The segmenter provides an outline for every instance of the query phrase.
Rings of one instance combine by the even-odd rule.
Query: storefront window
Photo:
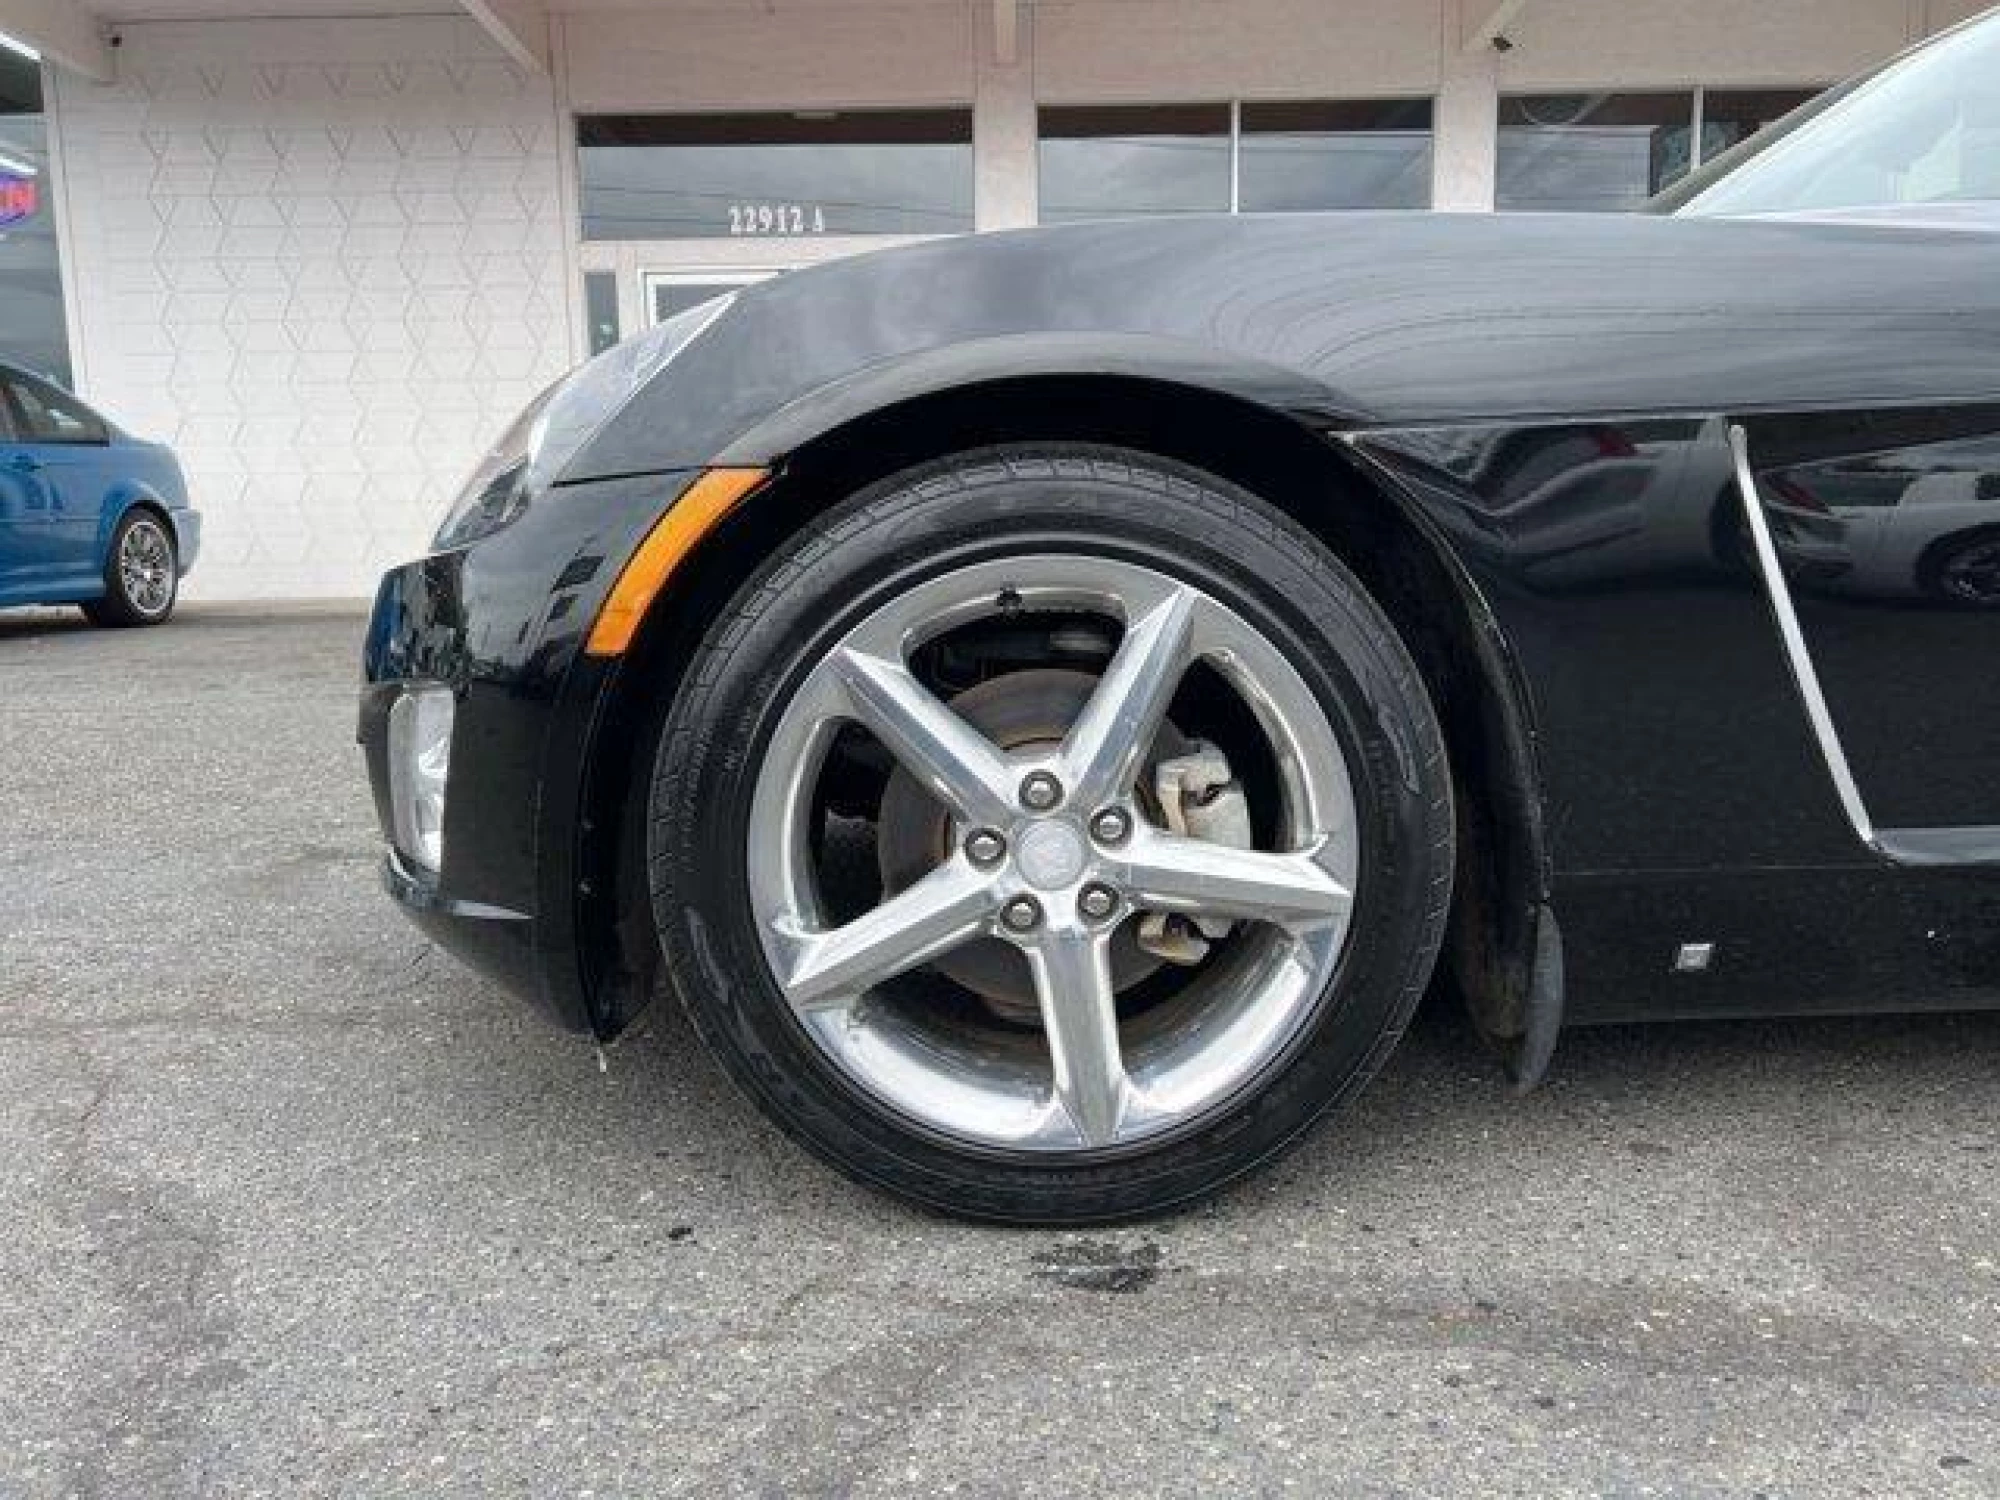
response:
[[[1503,210],[1568,211],[1629,211],[1687,172],[1693,164],[1693,92],[1668,93],[1609,93],[1507,97],[1501,100],[1495,203]]]
[[[1188,105],[1043,108],[1038,121],[1041,222],[1052,223],[1098,218],[1229,210],[1231,203],[1231,134],[1229,105]]]
[[[973,228],[971,112],[963,109],[584,117],[579,120],[583,236],[588,240],[809,237],[836,234],[949,234]]]
[[[1391,101],[1314,101],[1116,106],[1044,107],[1039,116],[1040,217],[1044,223],[1193,212],[1274,211],[1425,207],[1429,204],[1433,105],[1427,99]]]
[[[0,357],[68,384],[71,375],[41,89],[39,64],[9,49],[0,49]]]
[[[1424,100],[1242,104],[1240,111],[1239,207],[1244,211],[1423,208],[1431,203],[1432,104]]]
[[[1812,97],[1814,89],[1694,90],[1655,93],[1589,93],[1510,96],[1500,102],[1496,200],[1499,209],[1534,211],[1622,211],[1636,208],[1708,159]]]

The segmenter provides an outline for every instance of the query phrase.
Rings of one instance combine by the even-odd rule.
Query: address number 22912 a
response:
[[[822,206],[793,203],[733,203],[728,206],[729,234],[733,236],[822,234],[827,230]]]

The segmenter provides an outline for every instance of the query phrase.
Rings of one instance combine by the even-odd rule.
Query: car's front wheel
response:
[[[904,474],[866,491],[784,544],[713,625],[669,717],[654,769],[649,845],[656,922],[668,962],[701,1033],[739,1083],[784,1127],[858,1178],[954,1212],[1008,1221],[1084,1221],[1151,1211],[1206,1192],[1280,1150],[1378,1067],[1417,1003],[1439,945],[1452,865],[1449,783],[1437,722],[1411,660],[1379,608],[1325,547],[1259,498],[1178,465],[1115,450],[1067,447],[988,450]]]
[[[130,627],[160,624],[170,617],[176,600],[179,571],[175,540],[167,523],[152,511],[138,509],[126,513],[114,531],[105,565],[105,595],[82,606],[89,621],[100,626]]]

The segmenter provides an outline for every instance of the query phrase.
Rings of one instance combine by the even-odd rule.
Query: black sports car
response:
[[[2000,91],[2000,18],[1986,18],[1827,94],[1633,216],[1283,215],[1095,224],[938,242],[809,270],[696,309],[589,363],[540,397],[493,450],[423,558],[385,577],[369,631],[361,734],[386,835],[388,888],[428,930],[583,1032],[614,1036],[667,980],[733,1077],[787,1130],[855,1176],[952,1211],[1002,1220],[1079,1221],[1151,1210],[1204,1192],[1282,1148],[1381,1064],[1437,970],[1524,1087],[1567,1022],[2000,1004]]]

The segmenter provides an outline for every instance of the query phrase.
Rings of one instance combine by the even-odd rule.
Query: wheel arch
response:
[[[149,511],[158,517],[178,547],[180,543],[180,534],[169,506],[163,497],[144,485],[120,485],[107,494],[100,521],[98,543],[100,566],[108,561],[108,549],[111,540],[126,517],[135,511]]]
[[[581,872],[597,908],[580,913],[580,935],[594,948],[612,947],[626,983],[608,995],[601,1030],[617,1031],[650,993],[654,963],[642,857],[648,760],[685,663],[709,622],[782,537],[870,482],[951,453],[1009,442],[1091,442],[1129,448],[1189,464],[1249,490],[1286,511],[1339,555],[1388,612],[1416,660],[1443,723],[1460,805],[1460,866],[1447,953],[1452,977],[1481,1031],[1509,1055],[1525,1032],[1550,868],[1530,706],[1506,642],[1476,585],[1441,538],[1388,482],[1288,412],[1216,388],[1097,370],[1091,373],[1029,374],[932,391],[865,412],[816,433],[786,454],[774,477],[702,540],[649,612],[614,680],[592,738],[582,826],[589,831]]]

